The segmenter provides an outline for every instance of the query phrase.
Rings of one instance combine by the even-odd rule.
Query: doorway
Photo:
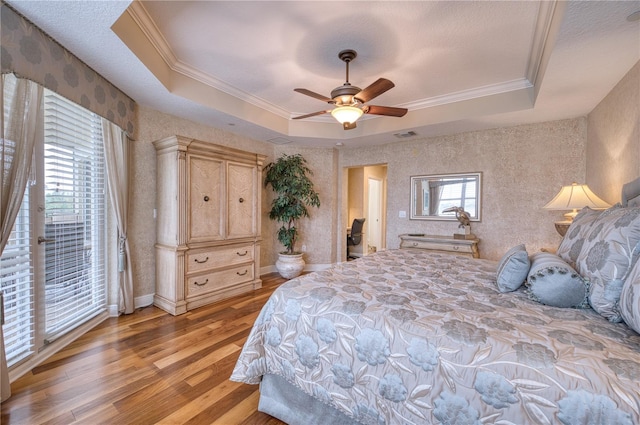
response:
[[[350,254],[358,257],[386,249],[386,194],[387,164],[378,164],[347,168],[346,197],[347,213],[346,222],[349,226],[355,218],[365,218],[365,228],[360,246],[350,248]]]
[[[7,362],[12,371],[36,363],[64,344],[56,340],[107,311],[106,284],[106,220],[107,202],[101,118],[79,106],[52,92],[44,90],[44,119],[39,130],[43,135],[36,143],[32,170],[33,178],[27,187],[11,235],[0,257],[0,284],[4,297],[4,335]],[[3,112],[9,117],[12,111],[7,109]]]

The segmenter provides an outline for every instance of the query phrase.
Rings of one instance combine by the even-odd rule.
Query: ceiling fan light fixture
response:
[[[353,123],[363,115],[363,110],[354,106],[339,106],[331,110],[331,114],[340,124],[349,123]]]

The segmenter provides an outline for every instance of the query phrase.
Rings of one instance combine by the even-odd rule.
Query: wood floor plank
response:
[[[251,394],[251,395],[243,400],[214,421],[212,425],[218,425],[239,424],[246,420],[253,412],[253,408],[258,404],[259,392],[256,388]]]
[[[132,314],[106,320],[12,384],[12,397],[1,405],[0,423],[4,425],[77,424],[141,425],[162,424],[220,424],[283,425],[281,421],[257,411],[259,393],[258,386],[237,383],[229,380],[241,349],[260,310],[271,294],[285,280],[276,275],[263,276],[263,287],[258,290],[191,311],[175,317],[153,306],[139,309]]]
[[[202,410],[206,410],[215,405],[225,396],[233,391],[242,384],[239,383],[227,380],[186,404],[165,418],[163,418],[163,422],[185,424],[200,414]],[[215,410],[220,410],[217,406]]]

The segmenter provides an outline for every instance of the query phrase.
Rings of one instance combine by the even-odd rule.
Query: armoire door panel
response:
[[[227,201],[228,221],[227,225],[228,237],[232,238],[250,236],[256,235],[255,222],[256,207],[255,203],[257,186],[255,167],[242,164],[228,163]]]
[[[220,160],[191,156],[189,162],[189,203],[190,207],[189,226],[189,241],[219,240],[224,238],[223,218],[221,205],[223,205],[224,188],[224,163]]]

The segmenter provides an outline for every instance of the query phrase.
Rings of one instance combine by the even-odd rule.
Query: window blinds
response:
[[[5,323],[3,327],[7,362],[9,366],[16,363],[30,355],[34,350],[34,344],[35,332],[33,312],[34,304],[34,293],[31,258],[29,243],[30,238],[29,223],[29,202],[28,195],[25,195],[11,235],[0,258],[0,283],[4,296],[4,315]]]
[[[51,341],[106,309],[105,278],[105,212],[106,208],[105,175],[101,120],[98,116],[50,91],[45,91],[44,126],[45,224],[45,289],[45,343]]]

